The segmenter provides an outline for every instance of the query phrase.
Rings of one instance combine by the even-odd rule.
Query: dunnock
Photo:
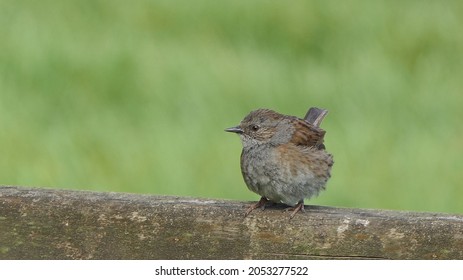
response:
[[[240,125],[226,129],[225,131],[239,134],[243,147],[241,155],[241,169],[244,180],[248,188],[261,196],[261,200],[247,209],[246,216],[253,210],[259,207],[264,208],[267,202],[282,203],[291,206],[293,211],[289,218],[293,218],[296,213],[304,210],[304,199],[317,195],[320,191],[325,189],[325,185],[330,176],[333,159],[332,155],[326,152],[323,142],[325,133],[319,126],[328,111],[316,108],[310,108],[304,119],[293,116],[284,115],[268,109],[259,109],[251,112],[241,121]]]

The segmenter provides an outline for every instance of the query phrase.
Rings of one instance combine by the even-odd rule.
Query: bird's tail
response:
[[[305,120],[311,124],[317,127],[319,127],[321,123],[327,114],[329,110],[317,108],[315,107],[311,107],[308,111],[304,119]]]

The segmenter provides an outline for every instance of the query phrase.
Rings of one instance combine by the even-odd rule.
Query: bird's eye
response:
[[[257,131],[260,127],[257,125],[251,125],[250,127],[252,131]]]

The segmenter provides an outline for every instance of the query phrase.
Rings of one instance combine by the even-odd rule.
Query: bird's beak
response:
[[[226,132],[231,132],[241,134],[243,133],[243,131],[240,126],[236,126],[234,127],[233,127],[225,129]]]

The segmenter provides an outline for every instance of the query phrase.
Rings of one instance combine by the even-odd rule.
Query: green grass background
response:
[[[327,130],[326,145],[336,160],[327,189],[321,196],[305,203],[336,206],[450,212],[463,213],[463,1],[453,1],[177,1],[119,0],[25,1],[0,0],[0,184],[176,195],[245,200],[257,200],[258,196],[248,191],[242,179],[239,167],[240,142],[237,136],[225,133],[223,129],[237,124],[250,110],[262,107],[302,117],[310,106],[326,107],[330,112],[322,126]]]

